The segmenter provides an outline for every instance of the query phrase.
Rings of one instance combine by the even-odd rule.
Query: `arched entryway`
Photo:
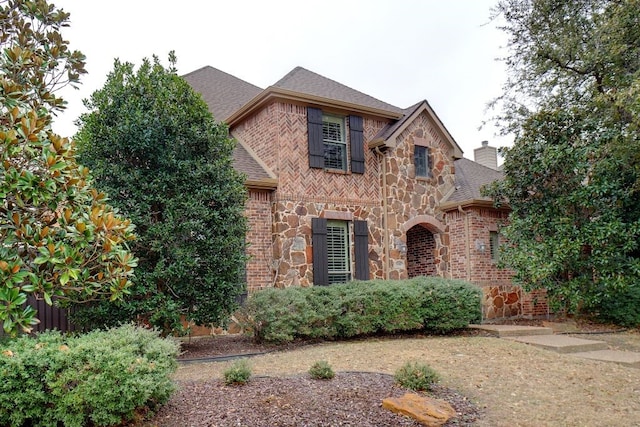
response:
[[[421,225],[417,225],[406,231],[407,245],[407,272],[409,278],[420,276],[438,276],[436,262],[436,242],[433,233]]]

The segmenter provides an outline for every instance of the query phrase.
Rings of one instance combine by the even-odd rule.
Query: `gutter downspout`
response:
[[[461,205],[458,205],[458,211],[464,215],[465,219],[465,235],[466,255],[465,253],[466,261],[466,279],[469,283],[471,281],[470,266],[470,238],[469,233],[470,235],[469,228],[469,212],[464,211]]]
[[[390,274],[390,261],[389,256],[390,256],[388,228],[388,205],[387,196],[386,173],[386,158],[385,153],[380,150],[379,145],[373,150],[381,156],[382,170],[382,174],[383,212],[383,226],[384,230],[383,237],[383,252],[384,256],[383,271],[385,280],[389,280]]]

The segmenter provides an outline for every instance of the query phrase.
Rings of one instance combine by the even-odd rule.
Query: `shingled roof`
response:
[[[261,88],[229,74],[210,66],[206,66],[182,76],[191,86],[196,92],[200,93],[210,110],[216,120],[226,122],[226,119],[257,95],[262,92]]]
[[[330,79],[299,66],[298,66],[273,85],[273,87],[289,90],[296,92],[344,102],[397,113],[404,112],[401,108],[389,104]]]
[[[492,202],[492,198],[482,196],[481,191],[482,186],[492,183],[503,178],[503,173],[499,171],[489,168],[471,160],[464,158],[454,161],[455,171],[455,190],[446,198],[441,203],[441,208],[455,207],[462,204],[469,203],[485,202],[488,204]]]
[[[245,174],[247,178],[246,183],[249,187],[260,188],[266,188],[273,189],[277,187],[277,179],[267,166],[263,164],[249,146],[245,145],[242,141],[236,139],[237,143],[233,153],[233,164],[237,171]]]

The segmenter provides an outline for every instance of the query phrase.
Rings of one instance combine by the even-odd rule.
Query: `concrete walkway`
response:
[[[588,359],[612,362],[631,367],[640,368],[640,353],[627,351],[609,350],[606,342],[602,341],[582,339],[560,334],[554,334],[553,328],[528,326],[483,324],[481,325],[470,325],[469,327],[486,331],[497,337],[507,339],[574,356]]]

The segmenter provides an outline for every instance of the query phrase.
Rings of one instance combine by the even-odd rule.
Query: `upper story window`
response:
[[[343,117],[332,116],[323,114],[322,119],[322,127],[324,150],[324,167],[328,169],[347,170],[347,150],[345,134],[345,122]]]
[[[309,163],[309,167],[334,171],[341,171],[361,174],[365,173],[365,149],[363,120],[361,116],[351,115],[343,117],[326,114],[319,108],[307,107]]]
[[[414,159],[415,173],[416,177],[430,177],[431,175],[430,152],[429,148],[424,146],[416,145],[414,147]]]

